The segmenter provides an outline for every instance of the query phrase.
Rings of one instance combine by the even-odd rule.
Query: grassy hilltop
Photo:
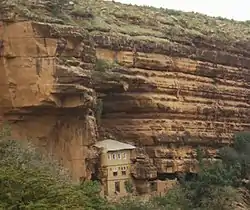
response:
[[[109,1],[95,0],[74,0],[75,4],[73,8],[68,8],[64,5],[69,2],[65,0],[55,0],[49,1],[41,0],[40,3],[34,3],[34,5],[25,0],[8,1],[9,4],[14,4],[22,15],[35,20],[49,22],[54,22],[64,24],[78,25],[90,31],[99,31],[127,35],[132,36],[138,39],[142,39],[169,42],[170,41],[183,43],[191,45],[195,42],[199,42],[199,39],[209,40],[215,44],[238,45],[249,40],[250,36],[250,25],[249,21],[242,22],[221,18],[217,18],[197,13],[189,12],[185,12],[167,9],[123,4]],[[82,17],[82,20],[76,20],[74,16]]]

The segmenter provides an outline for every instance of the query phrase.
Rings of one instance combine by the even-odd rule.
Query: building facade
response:
[[[119,195],[122,196],[128,194],[127,190],[128,186],[131,182],[131,175],[130,171],[131,167],[131,152],[135,147],[131,145],[116,141],[112,140],[105,140],[103,141],[97,142],[95,146],[102,149],[101,158],[100,157],[101,165],[101,178],[103,185],[104,195],[109,196]]]

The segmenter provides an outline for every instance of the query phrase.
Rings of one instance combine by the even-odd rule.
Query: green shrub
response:
[[[221,210],[232,210],[232,205],[236,202],[243,202],[243,201],[238,190],[239,187],[244,187],[242,183],[242,179],[249,179],[249,162],[250,152],[249,148],[250,137],[250,133],[239,133],[235,135],[234,147],[225,147],[219,150],[219,155],[221,156],[221,160],[208,165],[204,161],[205,154],[199,147],[197,150],[197,159],[199,163],[200,171],[191,181],[182,180],[180,183],[181,185],[169,191],[165,196],[152,198],[152,202],[157,205],[159,209],[176,210],[174,209],[187,210],[212,210],[216,209]],[[245,187],[249,190],[249,183],[247,183]]]
[[[160,210],[159,208],[155,206],[149,201],[143,201],[142,199],[138,199],[129,197],[122,199],[115,207],[116,210]]]
[[[127,193],[133,193],[134,191],[133,184],[131,180],[129,180],[125,181],[124,185],[125,183],[125,188]]]
[[[82,7],[78,7],[74,9],[71,13],[71,15],[83,17],[81,18],[94,18],[94,16],[92,12],[88,9]]]
[[[0,197],[0,205],[2,209],[75,209],[94,210],[109,209],[107,202],[99,196],[99,188],[97,183],[87,182],[80,184],[74,184],[71,182],[66,170],[59,166],[56,162],[49,158],[45,157],[40,153],[31,144],[23,142],[11,140],[1,131],[0,146],[0,186],[1,190]]]
[[[104,72],[112,69],[113,68],[117,67],[119,65],[114,62],[112,62],[102,59],[97,59],[95,66],[95,71]]]
[[[191,209],[191,204],[186,195],[187,192],[186,191],[182,186],[177,186],[174,188],[169,190],[167,194],[164,196],[157,196],[152,198],[152,202],[156,204],[155,205],[159,206],[159,208],[170,210],[176,210],[179,208],[187,210]]]
[[[46,157],[37,151],[35,147],[26,142],[15,141],[9,138],[9,133],[10,129],[6,126],[0,133],[0,186],[1,190],[0,197],[0,209],[53,209],[65,209],[104,210],[202,210],[231,210],[234,202],[242,202],[238,187],[244,187],[242,183],[242,178],[249,178],[249,144],[250,136],[245,133],[236,135],[235,143],[232,148],[226,147],[220,150],[222,161],[206,166],[203,162],[203,153],[199,148],[197,151],[197,158],[200,163],[200,170],[196,177],[190,181],[183,180],[179,185],[169,191],[166,195],[145,200],[129,197],[120,200],[119,203],[111,205],[106,199],[100,197],[100,186],[98,182],[86,181],[80,184],[73,184],[70,179],[66,170],[60,166],[51,158]],[[126,185],[126,189],[129,193],[133,192],[132,184],[128,182]],[[249,183],[247,183],[245,189],[250,191]]]

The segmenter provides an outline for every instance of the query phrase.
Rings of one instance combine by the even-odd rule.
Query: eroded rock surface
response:
[[[94,107],[96,98],[94,90],[88,87],[91,79],[88,73],[95,61],[95,52],[87,33],[82,32],[78,34],[77,31],[73,31],[71,27],[67,27],[31,22],[32,21],[14,22],[9,23],[2,20],[0,30],[1,38],[4,42],[4,49],[1,56],[1,77],[0,104],[4,119],[10,123],[13,135],[17,138],[25,139],[29,138],[42,148],[52,154],[70,169],[74,178],[78,178],[86,175],[85,160],[85,156],[88,152],[89,148],[97,139],[98,134],[95,119],[88,111]],[[57,42],[59,36],[59,32],[67,41],[67,45],[60,59],[56,54]],[[79,60],[79,66],[74,66],[66,63],[72,59]],[[84,59],[80,57],[81,52],[85,54]]]
[[[248,130],[250,125],[249,110],[249,68],[250,64],[247,26],[242,23],[231,22],[189,13],[165,15],[164,11],[141,7],[135,7],[110,2],[94,1],[90,3],[79,3],[78,7],[86,10],[83,16],[65,9],[63,14],[72,18],[70,23],[53,15],[45,3],[38,6],[31,6],[21,1],[20,6],[10,5],[1,8],[0,39],[4,41],[4,48],[1,52],[0,67],[0,115],[11,124],[13,135],[18,138],[29,138],[42,148],[56,156],[71,171],[74,178],[89,177],[90,172],[86,169],[86,159],[93,159],[91,145],[100,138],[111,136],[125,142],[132,143],[146,152],[145,157],[136,159],[133,174],[137,180],[156,179],[158,175],[187,171],[192,173],[197,170],[195,164],[196,149],[199,145],[206,150],[207,157],[216,158],[216,149],[231,142],[233,133],[239,131]],[[97,69],[100,60],[113,64],[109,69]],[[184,17],[197,21],[191,25],[184,21]],[[96,112],[100,107],[102,112],[97,120]],[[207,28],[195,27],[203,22]],[[123,12],[127,9],[131,9],[133,14]],[[234,35],[228,35],[232,30],[236,31]],[[24,13],[24,8],[29,9],[29,13]],[[218,31],[213,31],[212,25]],[[102,102],[98,106],[98,100]]]

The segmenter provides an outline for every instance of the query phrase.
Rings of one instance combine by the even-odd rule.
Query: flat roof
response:
[[[111,151],[128,150],[131,150],[136,148],[135,146],[128,144],[120,142],[115,140],[109,139],[101,141],[100,141],[95,144],[94,146],[98,148],[102,148],[106,151],[108,152]]]

